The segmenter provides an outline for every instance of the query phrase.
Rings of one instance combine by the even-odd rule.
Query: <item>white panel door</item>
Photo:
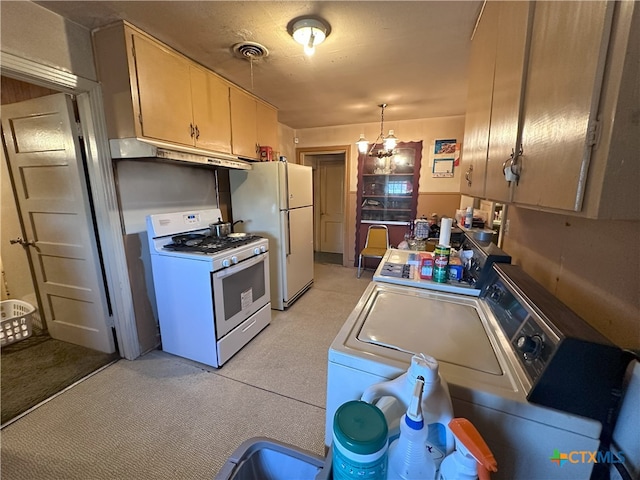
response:
[[[108,353],[115,352],[112,330],[108,323],[109,314],[96,241],[79,139],[75,129],[75,117],[71,98],[64,93],[2,106],[2,131],[26,237],[42,309],[41,316],[45,319],[50,335],[54,338]]]
[[[320,245],[318,245],[318,251],[324,252],[343,253],[343,247],[344,187],[344,162],[328,162],[324,161],[319,164],[320,190]]]
[[[290,300],[313,279],[313,214],[311,206],[291,210],[282,214],[286,217],[283,223],[285,229],[283,241],[285,252],[284,260],[285,268],[284,280],[285,284],[285,302]]]

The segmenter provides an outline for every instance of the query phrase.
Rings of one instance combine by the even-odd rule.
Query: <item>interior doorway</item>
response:
[[[300,163],[313,167],[314,223],[314,254],[317,262],[328,263],[345,264],[344,248],[347,229],[346,216],[346,210],[347,150],[340,147],[333,149],[298,149]]]
[[[116,349],[104,270],[99,254],[99,246],[86,170],[84,151],[77,142],[62,139],[75,138],[77,107],[71,96],[43,87],[2,76],[3,132],[9,136],[3,139],[2,158],[2,300],[22,300],[38,308],[32,318],[32,336],[2,347],[2,426],[14,420],[36,405],[100,368],[120,358]],[[53,126],[53,133],[45,143],[40,142],[44,137],[29,135],[29,129],[38,123],[41,134],[47,122]],[[39,114],[22,110],[22,105],[37,106]],[[51,147],[51,142],[57,139],[61,145]]]

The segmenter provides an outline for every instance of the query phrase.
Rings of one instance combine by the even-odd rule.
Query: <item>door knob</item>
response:
[[[22,238],[22,237],[18,237],[14,239],[10,239],[10,244],[19,244],[23,246],[23,247],[30,246],[35,246],[35,242],[33,241],[28,241]]]

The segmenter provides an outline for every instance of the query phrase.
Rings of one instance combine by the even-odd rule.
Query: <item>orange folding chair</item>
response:
[[[369,226],[365,245],[359,255],[357,277],[360,278],[363,267],[363,258],[374,258],[381,259],[389,247],[389,235],[387,225],[373,225]]]

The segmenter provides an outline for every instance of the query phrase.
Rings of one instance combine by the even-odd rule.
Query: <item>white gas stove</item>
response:
[[[208,225],[218,222],[222,216],[219,208],[156,214],[147,217],[147,229],[163,351],[219,368],[265,327],[270,323],[269,247],[267,239],[253,235],[231,235],[223,237],[212,236]]]

